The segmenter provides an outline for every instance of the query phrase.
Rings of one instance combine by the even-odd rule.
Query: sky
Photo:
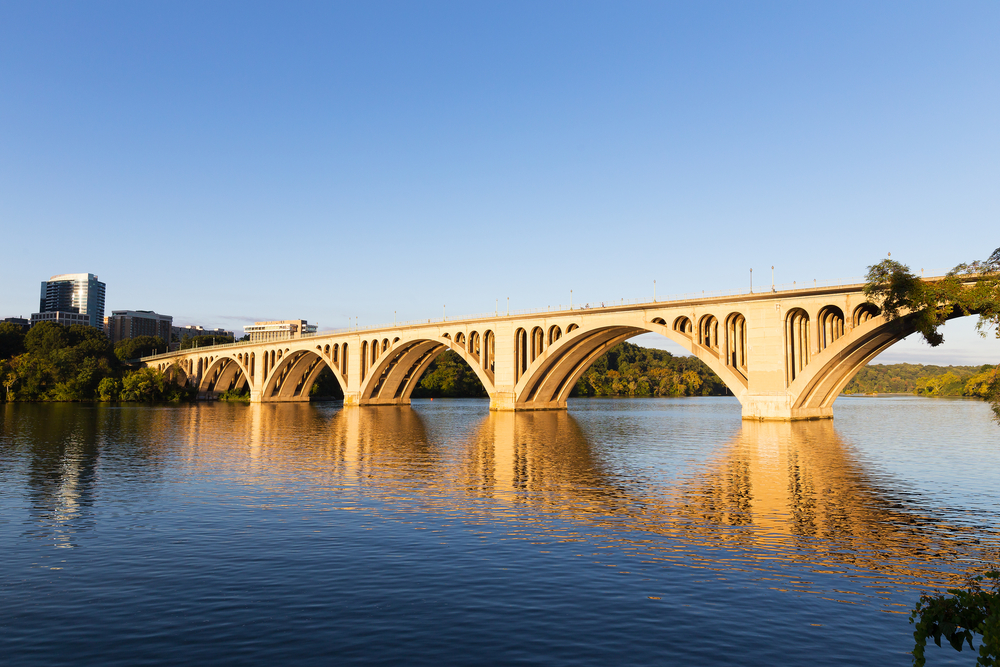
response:
[[[60,273],[95,272],[107,285],[107,309],[146,309],[174,316],[175,323],[239,329],[255,320],[304,318],[324,329],[489,312],[566,305],[620,299],[657,296],[744,288],[754,268],[755,281],[783,283],[853,278],[888,255],[928,274],[989,255],[1000,243],[1000,8],[997,2],[419,2],[0,2],[0,317],[35,313],[40,282]],[[948,324],[940,349],[907,339],[881,355],[878,362],[997,363],[1000,341],[977,338],[969,317]],[[648,334],[637,342],[671,348],[664,339]]]

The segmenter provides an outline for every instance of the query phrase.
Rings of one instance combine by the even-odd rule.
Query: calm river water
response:
[[[791,424],[743,423],[733,398],[571,401],[569,412],[491,414],[485,401],[415,401],[411,408],[340,409],[337,404],[128,406],[0,405],[0,659],[4,665],[266,664],[909,665],[912,639],[907,613],[923,590],[955,584],[966,571],[1000,559],[1000,433],[984,403],[964,400],[841,397],[834,421]],[[972,664],[974,656],[947,648],[931,651],[930,664]]]

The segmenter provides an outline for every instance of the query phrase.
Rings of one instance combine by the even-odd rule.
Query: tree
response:
[[[945,340],[939,329],[951,317],[978,314],[977,330],[984,338],[991,330],[1000,340],[1000,247],[986,260],[956,266],[944,278],[926,281],[914,275],[907,266],[888,258],[868,268],[864,292],[867,297],[880,306],[885,317],[902,329],[905,323],[914,327],[930,346],[938,346]],[[985,398],[991,402],[996,421],[1000,424],[1000,381],[994,380],[987,385],[989,390]]]
[[[64,348],[69,345],[69,338],[66,327],[56,323],[47,321],[42,321],[34,325],[25,336],[24,343],[26,351],[36,355],[49,356],[55,351]]]
[[[25,335],[21,327],[15,324],[8,322],[4,322],[0,324],[0,360],[8,359],[24,352],[24,341]]]
[[[124,339],[115,344],[114,352],[118,359],[124,363],[130,360],[152,355],[156,351],[163,352],[167,352],[167,346],[163,339],[159,337],[147,336],[139,336],[129,339]]]
[[[932,638],[939,647],[943,636],[959,652],[967,642],[970,649],[975,650],[973,639],[976,634],[982,637],[977,664],[982,667],[1000,667],[1000,572],[992,571],[982,576],[970,577],[966,589],[948,589],[949,596],[941,594],[922,596],[910,615],[910,623],[915,625],[914,638],[913,663],[915,667],[923,667],[926,661],[925,650],[927,639]],[[984,580],[989,580],[991,591],[983,587]]]

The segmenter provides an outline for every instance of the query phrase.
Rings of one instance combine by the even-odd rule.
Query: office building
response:
[[[90,326],[90,319],[89,315],[81,313],[62,311],[47,311],[49,312],[35,313],[31,315],[30,326],[32,327],[41,322],[53,322],[64,326],[79,325]]]
[[[269,321],[257,322],[253,325],[244,326],[244,330],[249,336],[250,342],[264,342],[276,340],[300,338],[305,334],[315,333],[318,325],[309,325],[306,320],[284,320],[282,321]]]
[[[41,282],[39,316],[51,313],[62,313],[67,315],[60,316],[36,317],[32,314],[32,323],[39,321],[56,321],[61,323],[85,324],[98,328],[103,327],[104,317],[106,285],[98,280],[98,276],[87,273],[53,275],[49,280]],[[78,318],[69,317],[68,314],[85,315],[86,321],[82,321]]]
[[[172,326],[172,316],[158,314],[152,311],[115,310],[110,317],[105,318],[105,332],[113,343],[141,336],[148,336],[159,337],[166,342],[170,341]]]

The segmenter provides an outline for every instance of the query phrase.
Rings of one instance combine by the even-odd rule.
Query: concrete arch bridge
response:
[[[213,346],[146,357],[141,362],[175,376],[209,398],[232,388],[249,387],[252,402],[308,401],[310,390],[323,368],[329,368],[343,389],[345,406],[405,405],[430,362],[447,350],[454,350],[478,376],[490,398],[490,409],[502,411],[565,409],[570,391],[589,366],[616,344],[648,331],[664,335],[706,363],[740,400],[744,419],[785,420],[831,418],[833,402],[852,377],[875,356],[914,330],[906,320],[890,324],[863,295],[863,284],[724,296],[447,321],[353,331],[323,332],[292,339]]]

